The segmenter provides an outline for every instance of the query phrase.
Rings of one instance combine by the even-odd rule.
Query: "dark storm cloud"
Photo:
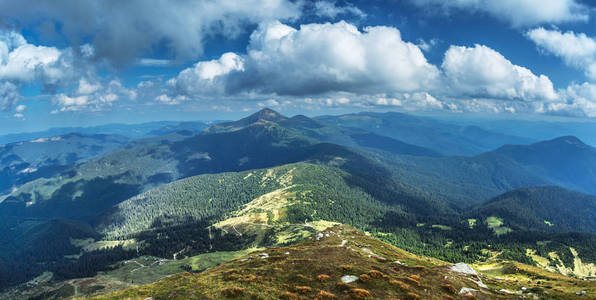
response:
[[[287,0],[249,0],[239,1],[225,0],[217,1],[203,0],[195,1],[187,0],[173,1],[157,0],[153,1],[135,0],[128,1],[106,0],[75,1],[71,0],[42,1],[26,0],[14,1],[0,0],[0,22],[14,26],[30,26],[36,28],[42,37],[57,34],[67,38],[74,48],[88,40],[92,41],[97,59],[105,59],[117,65],[128,63],[138,55],[163,46],[178,58],[188,59],[197,58],[203,51],[205,36],[219,34],[232,38],[243,32],[246,25],[274,19],[294,19],[300,16],[301,5]]]

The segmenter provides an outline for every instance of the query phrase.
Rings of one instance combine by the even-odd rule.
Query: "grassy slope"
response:
[[[175,274],[183,272],[184,270],[201,271],[243,256],[260,249],[253,248],[240,251],[219,252],[207,253],[178,260],[168,260],[149,256],[145,256],[118,263],[113,270],[100,273],[93,277],[72,279],[64,281],[52,281],[52,273],[48,272],[29,282],[0,294],[0,299],[27,299],[31,298],[54,299],[73,297],[85,297],[109,293],[144,284],[148,284]]]
[[[481,278],[489,288],[481,288],[475,282],[477,278],[450,271],[448,265],[438,260],[416,256],[367,236],[351,227],[336,226],[292,246],[266,249],[197,274],[184,273],[170,277],[149,285],[131,288],[93,299],[144,299],[148,297],[155,299],[225,299],[229,298],[250,299],[394,299],[453,299],[463,286],[480,290],[473,293],[476,299],[516,299],[518,294],[511,295],[497,290],[504,289],[517,292],[523,286],[544,297],[555,297],[559,299],[571,299],[576,291],[587,290],[589,294],[596,293],[596,287],[590,283],[551,273],[521,264],[511,263],[517,269],[486,268],[488,276],[482,274]],[[354,275],[362,278],[349,284],[338,283],[343,275]],[[496,279],[512,269],[521,274],[519,278]]]

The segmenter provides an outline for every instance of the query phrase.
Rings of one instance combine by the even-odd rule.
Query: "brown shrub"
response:
[[[443,295],[443,298],[446,300],[455,300],[455,298],[449,295]]]
[[[243,294],[245,290],[244,288],[236,287],[232,287],[234,288],[229,288],[222,291],[223,295],[230,298],[237,297],[243,295]]]
[[[371,277],[369,275],[365,274],[361,274],[359,277],[360,282],[365,283],[371,279]]]
[[[302,294],[306,294],[312,291],[312,288],[308,286],[295,286],[294,289],[294,291],[299,293]]]
[[[377,270],[371,270],[369,273],[370,277],[373,278],[378,278],[376,279],[384,277],[384,274],[381,272]]]
[[[395,285],[396,285],[402,290],[407,291],[411,289],[411,287],[407,284],[401,281],[395,280],[390,280],[390,284]]]
[[[355,288],[351,290],[350,291],[350,295],[352,299],[365,299],[371,296],[370,292],[369,291],[364,289]]]
[[[409,282],[410,282],[410,283],[419,287],[421,284],[419,280],[418,281],[419,277],[418,277],[409,276],[404,279]]]
[[[424,266],[418,265],[414,265],[416,266],[412,266],[409,268],[416,270],[420,270],[418,271],[423,270],[426,268]]]
[[[331,279],[331,276],[330,276],[326,274],[321,274],[317,276],[317,279],[321,282],[327,281],[327,280]]]
[[[352,266],[344,264],[340,266],[341,269],[345,271],[353,269],[352,268]]]
[[[257,278],[258,277],[252,274],[248,274],[244,276],[239,280],[246,282],[252,282],[256,280]]]
[[[456,293],[456,289],[450,284],[444,283],[446,284],[442,284],[441,287],[443,290],[451,294],[455,294]]]
[[[327,300],[336,299],[336,296],[332,293],[321,290],[316,296],[315,299],[318,300]]]
[[[306,276],[302,274],[300,274],[296,275],[297,278],[304,281],[310,281],[308,282],[312,281],[312,277]]]
[[[416,280],[420,280],[421,277],[419,275],[413,274],[408,277],[412,278]]]
[[[223,280],[226,281],[230,281],[237,280],[240,276],[234,272],[227,272],[223,274]]]
[[[300,296],[294,293],[287,291],[286,291],[281,294],[280,298],[284,300],[296,300],[300,299]]]
[[[410,300],[415,300],[420,299],[420,296],[414,293],[410,292],[406,294],[405,299]]]
[[[466,294],[461,297],[464,299],[474,300],[477,299],[474,295],[470,294]]]

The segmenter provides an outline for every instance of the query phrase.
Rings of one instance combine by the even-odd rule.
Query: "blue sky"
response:
[[[0,133],[30,131],[62,126],[88,126],[113,122],[132,123],[159,120],[233,119],[267,106],[287,114],[331,114],[366,110],[475,115],[588,118],[596,117],[596,6],[588,1],[570,0],[490,1],[486,0],[300,1],[280,0],[122,1],[0,1]]]

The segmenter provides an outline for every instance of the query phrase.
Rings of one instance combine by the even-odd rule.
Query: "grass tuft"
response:
[[[296,300],[300,299],[300,296],[297,294],[287,291],[286,291],[281,294],[280,298],[284,300]]]
[[[244,294],[245,289],[240,287],[231,287],[233,288],[229,288],[222,291],[222,294],[227,297],[232,298],[238,297]]]
[[[445,284],[447,283],[443,284],[442,283],[441,287],[443,290],[451,294],[455,294],[456,293],[456,289],[450,284]]]
[[[338,298],[332,293],[321,290],[316,296],[315,299],[318,300],[330,300]]]
[[[359,277],[359,281],[363,283],[369,282],[368,281],[372,278],[369,275],[365,274],[361,274]]]
[[[331,279],[331,276],[330,276],[326,274],[321,274],[317,276],[317,279],[321,282],[327,281]]]
[[[377,270],[371,270],[369,273],[370,277],[373,278],[377,279],[379,278],[383,278],[385,275],[381,272]]]
[[[312,288],[308,286],[295,286],[294,289],[295,292],[302,294],[307,294],[311,292],[312,290]]]
[[[350,295],[352,299],[365,299],[370,297],[371,295],[371,294],[368,290],[356,288],[355,288],[350,291]]]

